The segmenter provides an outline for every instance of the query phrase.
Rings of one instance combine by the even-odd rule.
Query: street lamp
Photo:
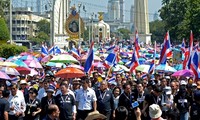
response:
[[[93,29],[93,18],[94,14],[93,12],[91,16],[92,24],[92,42],[94,40],[93,37],[94,36],[93,33],[94,32]]]
[[[81,24],[80,11],[80,7],[83,5],[80,3],[78,4],[79,10],[79,47],[81,44]]]

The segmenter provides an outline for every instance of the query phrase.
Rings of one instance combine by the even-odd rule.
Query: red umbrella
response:
[[[16,67],[18,68],[14,68],[21,74],[26,74],[24,75],[30,74],[31,70],[30,68],[22,67]]]
[[[59,71],[55,74],[56,77],[67,78],[79,78],[85,76],[84,72],[79,69],[70,67],[68,67]]]

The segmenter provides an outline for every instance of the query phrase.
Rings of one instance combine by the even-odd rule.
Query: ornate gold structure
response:
[[[70,38],[70,40],[78,40],[79,38],[79,16],[80,18],[79,12],[78,14],[74,5],[71,9],[71,13],[67,19],[66,22],[66,26],[65,24],[66,28],[66,31],[68,34]],[[82,35],[84,31],[84,23],[81,17],[80,20],[81,29],[80,31]]]

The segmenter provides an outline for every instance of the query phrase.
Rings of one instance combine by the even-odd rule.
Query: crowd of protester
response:
[[[200,120],[200,81],[195,82],[192,78],[173,78],[168,75],[156,73],[152,75],[147,76],[147,78],[143,79],[140,72],[137,72],[135,76],[133,76],[128,73],[116,73],[114,81],[108,81],[109,75],[105,76],[96,71],[90,76],[72,79],[65,79],[57,78],[52,74],[46,73],[45,78],[42,79],[38,76],[30,77],[26,77],[21,76],[17,82],[2,80],[0,86],[0,120],[77,120],[149,120],[161,120],[165,119],[172,120]]]

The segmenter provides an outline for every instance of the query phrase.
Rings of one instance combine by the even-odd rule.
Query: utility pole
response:
[[[81,21],[80,12],[80,8],[82,5],[80,2],[78,5],[79,9],[78,13],[79,11],[79,46],[81,46]]]
[[[10,0],[10,44],[14,43],[13,42],[12,37],[12,0]]]
[[[94,14],[93,12],[91,16],[93,17],[91,17],[92,23],[92,42],[94,40],[93,35],[94,37],[93,32],[94,34],[93,27],[93,18]]]
[[[54,30],[54,7],[55,1],[53,1],[51,5],[50,18],[51,18],[50,25],[50,46],[53,46],[54,44],[55,33]]]

